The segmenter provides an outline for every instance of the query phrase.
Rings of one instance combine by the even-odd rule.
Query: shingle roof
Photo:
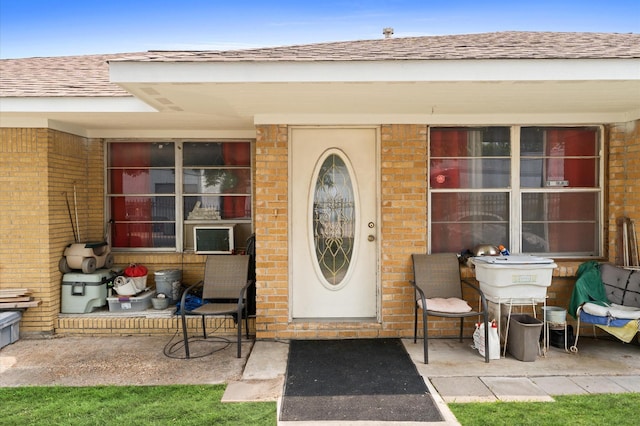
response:
[[[445,60],[468,59],[569,59],[640,58],[640,34],[531,32],[498,32],[478,34],[412,37],[324,43],[231,51],[151,51],[144,55],[130,60],[145,61],[312,61],[379,60]]]
[[[362,61],[385,60],[447,60],[470,59],[616,59],[640,58],[640,34],[529,32],[499,32],[493,33],[396,38],[325,43],[229,51],[155,51],[135,53],[16,59],[0,60],[0,97],[114,97],[131,96],[127,92],[109,81],[108,61],[175,62],[297,61]]]
[[[21,59],[9,59],[0,61],[0,97],[103,97],[131,96],[129,93],[109,81],[108,60],[127,56],[122,54],[113,55],[95,55],[29,58]]]

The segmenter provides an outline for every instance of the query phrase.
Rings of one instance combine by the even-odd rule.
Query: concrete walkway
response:
[[[460,343],[456,340],[436,340],[431,343],[430,364],[423,365],[421,341],[417,345],[405,340],[405,346],[412,357],[421,375],[432,383],[445,402],[520,401],[551,401],[554,395],[603,393],[640,392],[640,346],[636,344],[624,344],[618,341],[600,340],[581,338],[578,353],[569,353],[561,349],[551,347],[545,356],[539,356],[532,362],[518,361],[509,354],[499,360],[492,360],[488,365],[470,346],[470,342]]]
[[[470,347],[471,341],[443,340],[433,340],[430,347],[430,365],[422,364],[422,343],[415,344],[410,340],[403,340],[404,345],[430,390],[446,421],[437,424],[458,424],[446,403],[510,401],[525,401],[552,402],[555,395],[602,393],[640,392],[640,345],[605,340],[583,339],[579,345],[579,352],[575,354],[551,347],[545,356],[538,356],[534,362],[521,362],[508,355],[498,360],[493,360],[488,364]],[[230,383],[222,400],[233,401],[263,400],[280,397],[284,378],[288,348],[286,343],[259,341],[255,344],[240,381]],[[314,425],[307,421],[304,425]]]
[[[223,402],[278,401],[282,394],[288,354],[288,343],[271,341],[243,342],[243,357],[237,359],[235,342],[196,342],[191,345],[192,352],[197,358],[186,360],[179,338],[167,336],[132,337],[62,337],[43,339],[22,339],[0,350],[0,387],[35,385],[40,386],[60,385],[73,386],[113,385],[210,384],[227,383],[227,389],[223,397]],[[508,355],[487,364],[470,346],[471,340],[433,340],[430,345],[430,365],[422,364],[422,342],[402,341],[447,420],[436,424],[458,424],[445,403],[480,401],[552,401],[555,395],[601,393],[640,392],[640,345],[600,339],[581,338],[577,355],[552,347],[544,357],[538,356],[534,362],[521,362]]]
[[[430,350],[430,365],[422,364],[422,343],[413,344],[411,340],[403,341],[418,370],[425,380],[430,382],[445,402],[467,402],[512,401],[551,401],[554,395],[605,393],[640,392],[640,345],[605,340],[583,339],[576,354],[552,347],[545,356],[538,356],[534,362],[521,362],[508,355],[498,360],[492,360],[488,365],[470,346],[470,340],[460,343],[456,340],[433,340]],[[249,383],[277,382],[282,380],[285,373],[288,347],[286,343],[258,341],[255,345],[238,385],[242,387]],[[225,396],[229,400],[242,400],[244,392],[235,390],[236,383],[231,383]]]

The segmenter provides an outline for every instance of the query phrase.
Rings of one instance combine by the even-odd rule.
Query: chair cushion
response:
[[[426,299],[427,309],[430,311],[434,311],[450,313],[459,313],[470,312],[472,309],[467,302],[461,299],[455,298],[433,298],[429,299]],[[423,309],[422,304],[422,300],[419,299],[417,302],[420,309]]]
[[[191,313],[205,315],[226,315],[236,313],[238,308],[238,303],[207,303],[197,308],[192,310]]]
[[[583,305],[583,311],[594,316],[609,317],[615,319],[640,319],[640,309],[635,307],[628,307],[616,304],[612,304],[609,306],[602,306],[588,302]]]

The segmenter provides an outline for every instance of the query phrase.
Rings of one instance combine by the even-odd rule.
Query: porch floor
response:
[[[228,383],[223,401],[277,401],[281,395],[288,354],[288,343],[271,341],[244,341],[242,358],[237,359],[235,341],[212,355],[186,360],[182,359],[179,349],[172,358],[165,355],[166,349],[171,343],[171,336],[130,336],[126,337],[83,337],[23,338],[0,350],[0,382],[2,386],[53,385],[85,386],[111,384],[117,385],[204,384]],[[547,355],[532,362],[520,362],[510,355],[487,363],[470,346],[472,340],[434,340],[430,342],[430,365],[422,364],[422,345],[406,338],[402,341],[446,417],[447,413],[446,402],[535,400],[550,401],[554,395],[600,393],[640,392],[640,346],[637,342],[626,344],[614,340],[580,337],[578,354],[567,353],[561,349],[551,347]],[[200,350],[206,352],[214,347],[202,342]],[[447,422],[457,424],[452,415]],[[174,343],[180,338],[173,336]]]

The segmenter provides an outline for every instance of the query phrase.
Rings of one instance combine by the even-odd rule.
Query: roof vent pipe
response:
[[[387,27],[383,29],[383,34],[385,38],[391,38],[391,37],[394,33],[394,32],[393,28],[389,27]]]

